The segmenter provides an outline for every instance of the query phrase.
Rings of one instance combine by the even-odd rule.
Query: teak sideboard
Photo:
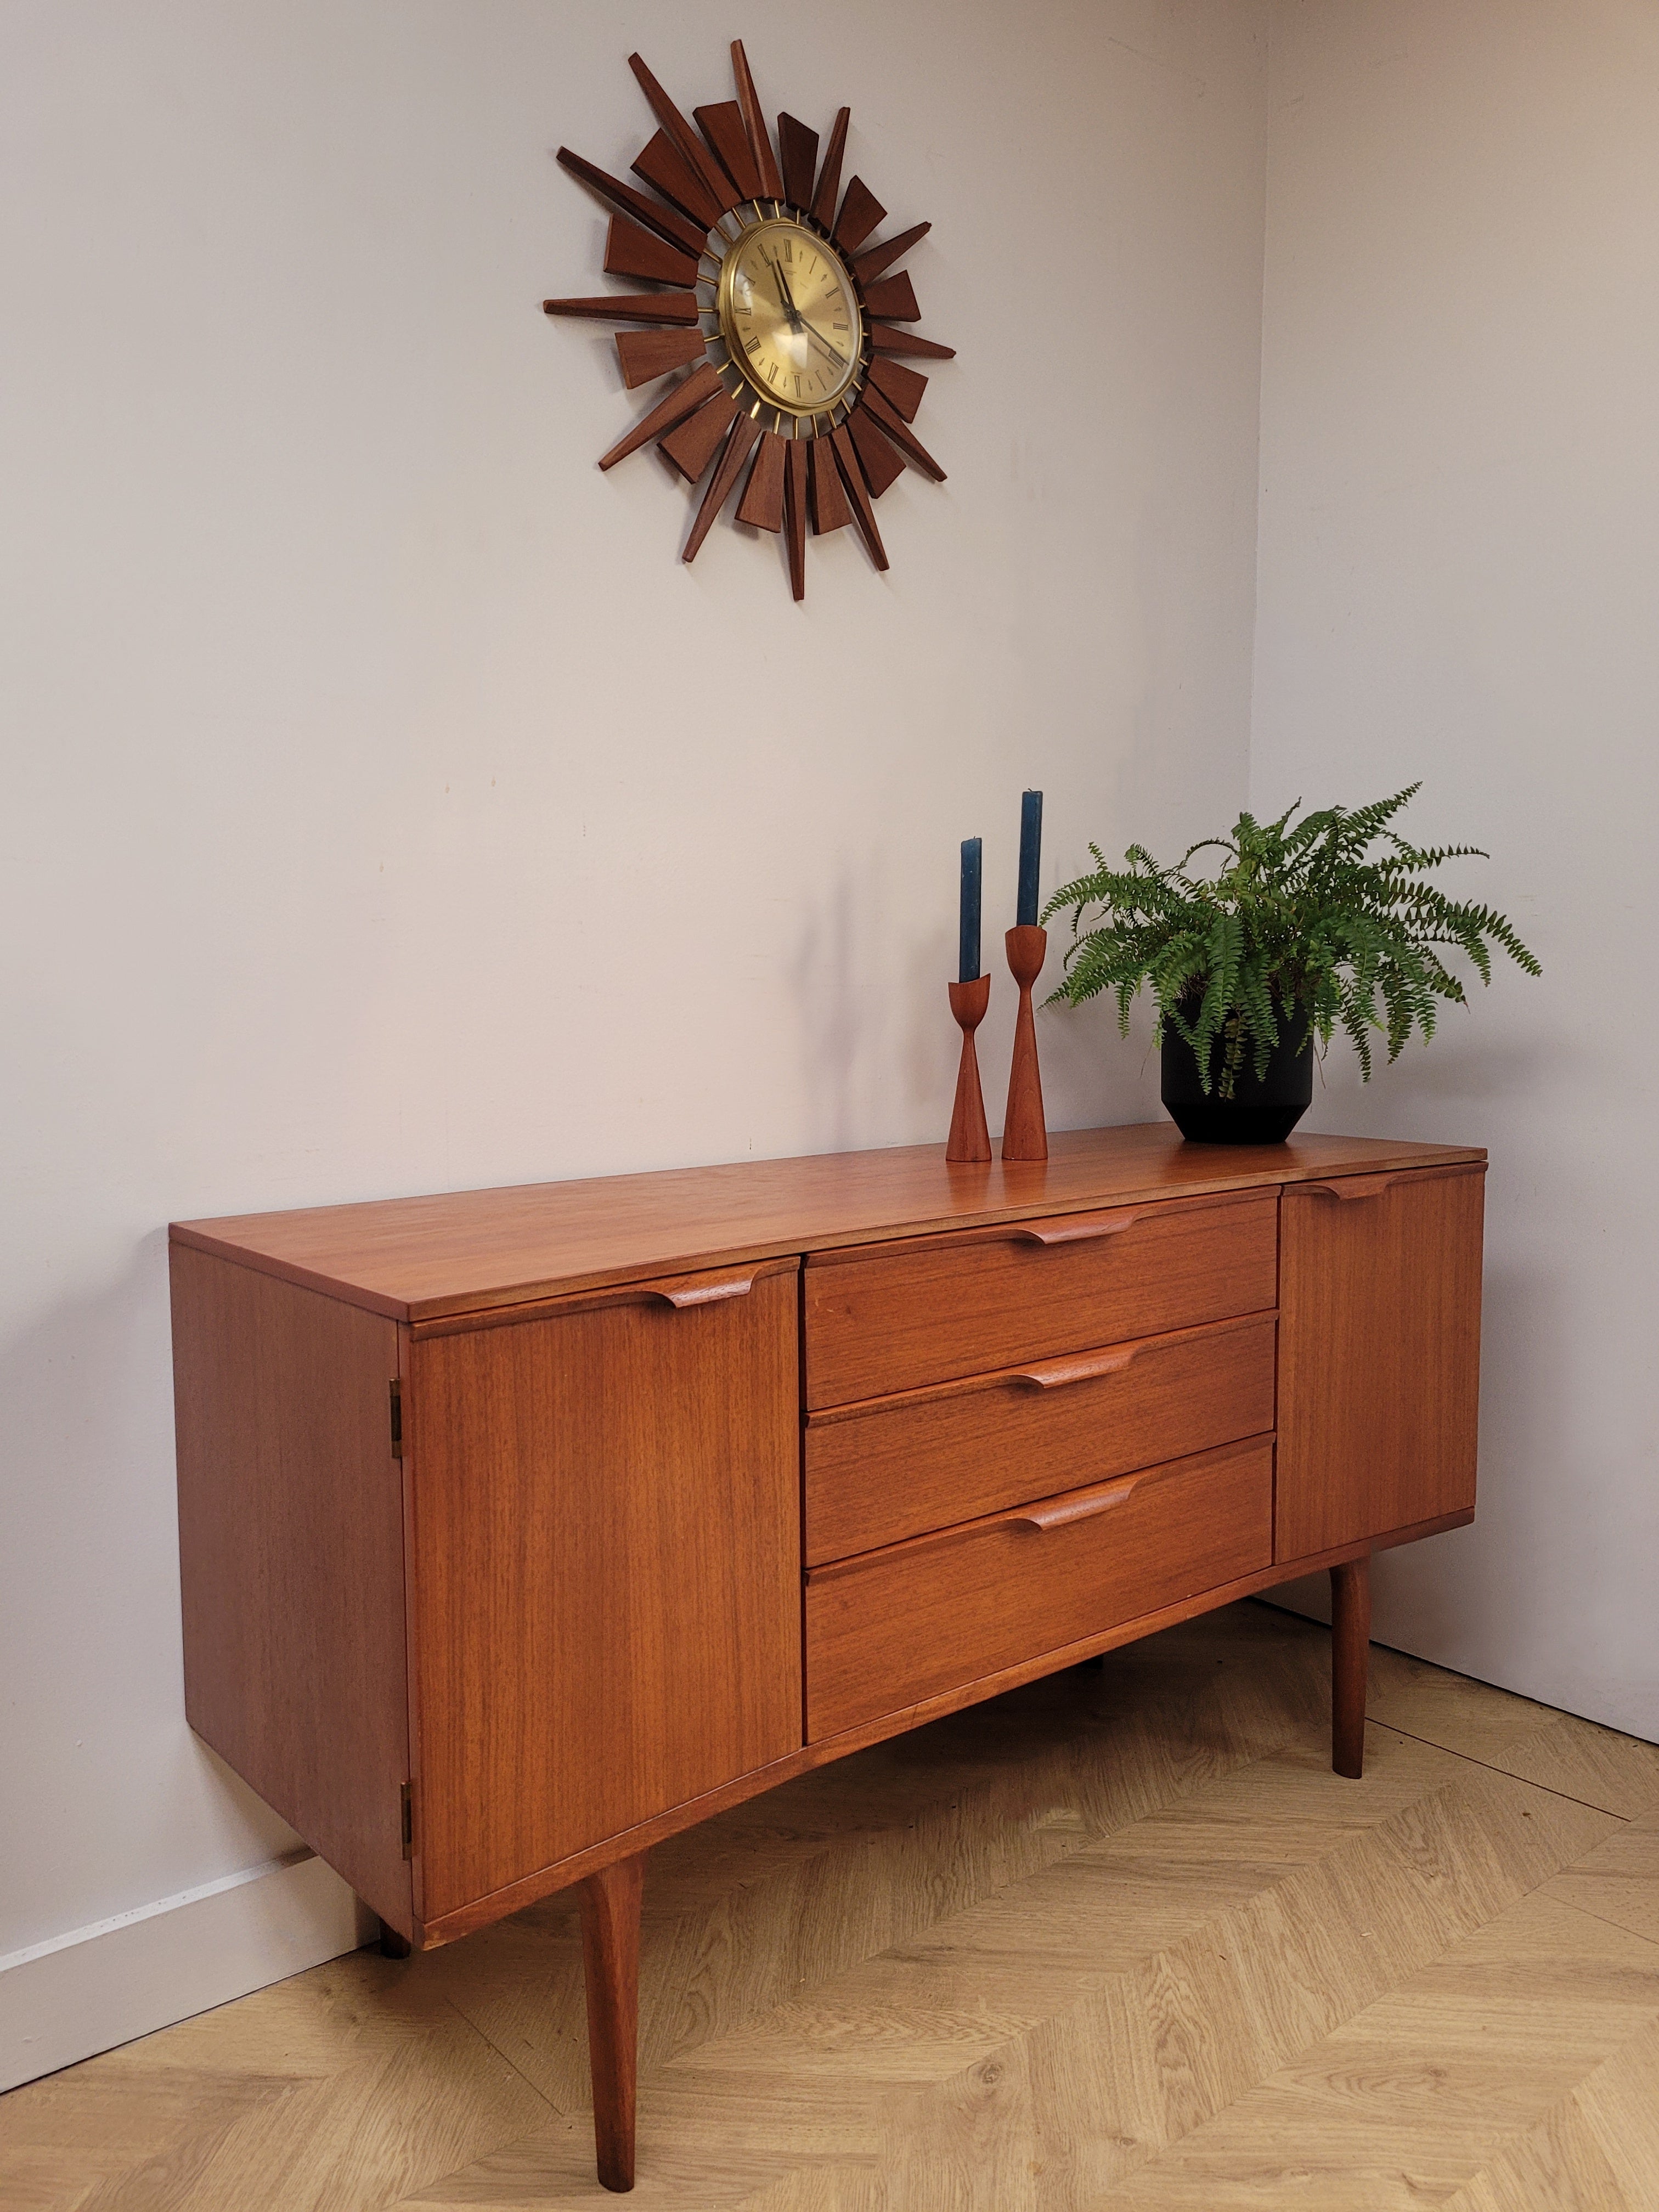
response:
[[[1189,1146],[1163,1125],[1057,1134],[1048,1162],[949,1167],[933,1146],[608,1178],[175,1224],[172,1276],[186,1694],[190,1723],[381,1917],[394,1950],[442,1945],[568,1885],[580,1884],[600,2179],[631,2186],[639,1911],[645,1853],[658,1840],[811,1767],[1274,1583],[1328,1568],[1334,1586],[1334,1765],[1357,1776],[1363,1744],[1370,1552],[1469,1522],[1474,1506],[1484,1152],[1314,1135],[1260,1149]]]

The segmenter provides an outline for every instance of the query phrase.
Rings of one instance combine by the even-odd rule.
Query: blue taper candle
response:
[[[976,836],[962,842],[959,947],[959,982],[976,981],[981,970],[981,866],[982,840]]]
[[[1017,921],[1019,926],[1032,926],[1037,923],[1039,907],[1039,879],[1043,795],[1041,791],[1027,790],[1023,795],[1018,891]]]

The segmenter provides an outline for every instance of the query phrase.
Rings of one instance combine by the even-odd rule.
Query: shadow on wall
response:
[[[1544,1036],[1495,1036],[1495,1022],[1480,1026],[1482,993],[1469,1008],[1443,1009],[1436,1036],[1426,1048],[1418,1040],[1389,1068],[1379,1050],[1372,1082],[1363,1085],[1351,1045],[1340,1035],[1334,1038],[1326,1059],[1316,1066],[1312,1125],[1357,1133],[1373,1127],[1397,1137],[1409,1131],[1426,1138],[1431,1118],[1436,1129],[1435,1142],[1476,1142],[1474,1108],[1480,1107],[1480,1127],[1487,1126],[1489,1104],[1536,1095],[1559,1079],[1559,1042]],[[1460,1108],[1472,1109],[1462,1127],[1456,1125]],[[1588,1080],[1594,1066],[1575,1059]]]
[[[1562,1385],[1570,1355],[1571,1292],[1549,1272],[1492,1260],[1489,1249],[1483,1284],[1480,1443],[1476,1523],[1420,1548],[1419,1558],[1389,1554],[1378,1561],[1376,1602],[1378,1640],[1444,1654],[1443,1663],[1478,1673],[1477,1654],[1513,1638],[1517,1609],[1524,1618],[1540,1594],[1526,1590],[1527,1558],[1535,1542],[1538,1501],[1527,1486],[1526,1468],[1540,1464],[1559,1470],[1562,1482],[1557,1566],[1569,1576],[1590,1571],[1590,1560],[1573,1561],[1571,1551],[1597,1540],[1580,1522],[1569,1393]],[[1479,1545],[1488,1570],[1474,1580],[1465,1571],[1463,1553]]]
[[[1138,1002],[1133,1012],[1128,1039],[1119,1036],[1115,1001],[1103,996],[1079,1007],[1042,1008],[1039,1003],[1037,1029],[1048,1125],[1053,1129],[1166,1121],[1159,1097],[1159,1055],[1152,1042],[1153,1012]],[[1064,939],[1051,928],[1049,956],[1038,991],[1046,995],[1059,978]],[[1009,982],[1011,1021],[1012,987]]]

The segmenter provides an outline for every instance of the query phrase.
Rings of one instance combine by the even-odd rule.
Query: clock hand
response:
[[[771,264],[779,292],[780,301],[793,328],[803,328],[803,320],[793,299],[793,294],[778,260],[775,257]]]
[[[847,356],[839,351],[823,337],[816,325],[803,317],[799,319],[803,328],[838,367],[845,367]]]
[[[769,263],[774,275],[780,301],[789,321],[792,331],[807,335],[836,365],[838,369],[846,368],[847,356],[836,349],[809,320],[803,316],[793,301],[792,289],[778,260],[774,257]]]

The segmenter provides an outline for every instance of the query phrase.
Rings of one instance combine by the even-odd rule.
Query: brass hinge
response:
[[[404,1860],[410,1861],[414,1857],[414,1814],[412,1782],[406,1782],[400,1786],[401,1849]]]
[[[403,1422],[400,1379],[393,1378],[389,1384],[391,1452],[392,1459],[400,1461],[403,1457]]]

